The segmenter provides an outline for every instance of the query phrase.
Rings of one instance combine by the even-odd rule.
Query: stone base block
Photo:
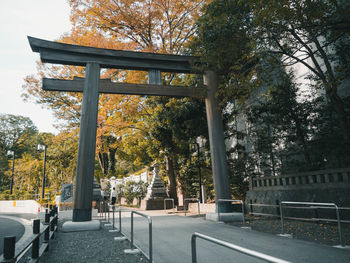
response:
[[[164,199],[160,198],[158,199],[154,199],[142,200],[141,203],[140,209],[143,210],[160,210],[164,209]],[[168,200],[165,200],[167,209],[172,207],[172,201]]]
[[[205,218],[207,219],[205,220],[216,221],[230,222],[239,221],[243,221],[243,214],[241,213],[219,213],[221,214],[215,213],[208,213]],[[220,219],[219,217],[220,215]]]
[[[100,230],[101,226],[100,221],[96,220],[91,220],[93,221],[75,222],[69,221],[65,222],[62,226],[62,231],[65,232],[70,232],[85,231],[89,231]]]

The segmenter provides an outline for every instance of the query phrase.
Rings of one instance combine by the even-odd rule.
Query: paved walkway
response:
[[[191,239],[192,233],[197,232],[217,238],[237,245],[292,262],[323,263],[335,262],[339,263],[343,262],[350,263],[350,251],[317,244],[305,241],[290,239],[286,238],[240,228],[233,226],[204,220],[203,218],[194,218],[175,215],[167,216],[161,213],[152,211],[148,213],[152,216],[153,232],[153,261],[156,263],[178,263],[191,262]],[[220,246],[198,239],[197,242],[197,256],[198,262],[202,263],[206,262],[210,263],[217,262],[224,263],[233,262],[256,263],[261,261]],[[142,217],[134,217],[134,243],[140,248],[148,254],[149,249],[148,244],[148,224],[146,219]],[[122,231],[130,238],[130,222],[129,213],[123,213],[122,222]],[[118,226],[118,219],[116,219],[116,226]]]

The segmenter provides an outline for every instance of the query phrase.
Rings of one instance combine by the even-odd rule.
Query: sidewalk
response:
[[[350,262],[350,251],[304,241],[290,239],[240,228],[235,226],[207,221],[202,218],[187,217],[175,215],[167,215],[162,211],[141,211],[152,217],[153,237],[153,263],[180,263],[191,262],[191,239],[192,233],[197,232],[217,238],[237,245],[292,262],[318,263],[339,262]],[[98,231],[65,233],[59,232],[56,239],[51,246],[49,252],[45,254],[41,262],[63,263],[68,262],[121,262],[126,263],[147,262],[142,255],[126,255],[123,251],[131,247],[128,241],[117,242],[113,240],[119,233],[110,233],[105,229]],[[197,258],[200,263],[208,262],[213,263],[217,262],[224,263],[232,262],[257,263],[261,261],[217,245],[198,239],[197,244]],[[148,254],[148,224],[145,218],[135,215],[134,222],[134,244]],[[130,238],[130,212],[122,212],[122,232]],[[115,225],[119,226],[118,215],[116,212]]]
[[[240,228],[230,225],[208,221],[201,218],[195,218],[172,215],[173,216],[156,216],[152,217],[153,223],[153,257],[155,263],[176,263],[191,262],[191,239],[192,233],[197,232],[210,236],[250,249],[272,256],[292,262],[318,263],[341,262],[350,262],[350,251],[317,244],[305,241],[291,239]],[[239,262],[262,262],[247,256],[220,246],[202,240],[198,240],[197,245],[197,256],[198,262],[204,263],[205,262],[211,263],[216,262],[224,263]],[[143,217],[135,218],[134,235],[135,244],[143,250],[148,252],[148,226]],[[130,236],[130,224],[125,219],[122,228],[124,233]]]

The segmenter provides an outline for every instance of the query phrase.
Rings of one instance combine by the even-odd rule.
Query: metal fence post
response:
[[[52,235],[51,239],[54,239],[55,235],[54,233],[55,231],[55,225],[54,221],[55,223],[55,218],[53,218],[50,223],[50,231],[53,232]]]
[[[119,228],[120,234],[122,232],[122,228],[121,217],[121,209],[119,206]]]
[[[280,212],[281,224],[281,234],[284,234],[284,226],[283,211],[283,202],[280,202],[280,210],[279,208]]]
[[[115,213],[114,215],[115,211],[115,207],[113,204],[113,219],[112,228],[115,229],[115,221],[114,223],[115,219]]]
[[[150,216],[147,217],[149,224],[149,260],[151,263],[153,262],[152,249],[152,221]]]
[[[45,223],[43,223],[47,226],[46,227],[44,235],[44,243],[49,243],[50,233],[51,224],[53,224],[53,222],[50,223],[50,214],[46,213],[45,216]],[[48,251],[48,245],[47,248],[45,251]]]
[[[198,198],[198,215],[200,215],[200,200]]]
[[[244,226],[245,224],[245,212],[244,203],[245,202],[241,201],[242,205],[242,215],[243,217],[242,222]]]
[[[338,227],[339,238],[340,244],[343,248],[344,246],[343,236],[342,233],[341,224],[339,210],[338,206],[335,204],[334,204],[336,211],[336,212]]]
[[[32,257],[33,259],[37,259],[39,256],[39,235],[37,235],[34,241],[33,240],[32,249]],[[38,234],[40,233],[40,221],[41,220],[37,219],[33,221],[33,234]]]
[[[47,224],[47,226],[50,222],[50,214],[46,213],[45,216],[45,224]]]
[[[133,212],[135,211],[132,211],[131,214],[131,250],[133,247]]]
[[[104,205],[104,201],[101,201],[101,216],[103,220],[104,218],[104,214],[105,216],[104,211],[105,213]]]
[[[108,224],[110,221],[110,215],[109,210],[110,206],[108,203],[107,207],[108,217]]]
[[[4,260],[12,262],[11,260],[13,260],[15,255],[15,253],[16,237],[14,236],[6,236],[8,237],[4,237],[3,255]]]
[[[196,235],[192,235],[191,239],[191,243],[192,259],[192,263],[197,263],[197,259],[196,246]]]

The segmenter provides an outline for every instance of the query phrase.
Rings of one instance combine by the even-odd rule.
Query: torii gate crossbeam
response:
[[[44,79],[44,88],[48,90],[83,92],[82,110],[81,119],[74,199],[73,222],[91,221],[92,199],[92,187],[93,183],[98,105],[99,92],[120,93],[128,93],[146,95],[205,97],[208,125],[212,167],[216,199],[230,199],[227,163],[223,131],[222,119],[217,100],[216,95],[218,85],[217,80],[217,75],[212,71],[205,72],[204,77],[206,88],[199,88],[195,90],[183,87],[169,87],[161,85],[161,72],[193,73],[191,65],[199,61],[198,57],[159,54],[127,51],[114,50],[72,45],[48,41],[31,37],[28,37],[32,50],[40,53],[41,62],[71,65],[86,66],[85,79],[81,79],[68,81],[62,80]],[[108,83],[104,80],[100,80],[100,68],[108,68],[142,70],[148,71],[150,85]],[[217,206],[217,210],[221,212],[226,210],[225,204],[221,207]]]

